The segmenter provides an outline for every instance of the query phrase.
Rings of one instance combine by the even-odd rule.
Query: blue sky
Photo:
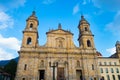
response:
[[[92,32],[95,36],[94,35],[94,40],[97,51],[101,52],[104,57],[109,56],[114,53],[115,53],[115,44],[117,40],[120,40],[120,8],[119,3],[120,5],[120,0],[110,0],[108,3],[108,0],[61,0],[0,0],[0,60],[10,59],[18,56],[18,54],[17,52],[19,49],[20,48],[23,35],[22,32],[24,29],[26,25],[26,20],[31,14],[34,9],[36,12],[36,16],[38,17],[39,23],[39,43],[40,45],[44,45],[46,41],[46,32],[50,29],[57,29],[58,25],[58,23],[61,23],[62,24],[62,28],[66,30],[70,30],[74,35],[73,39],[76,46],[78,46],[78,40],[77,42],[78,34],[78,24],[81,17],[81,14],[83,14],[86,19],[90,24],[90,28]]]

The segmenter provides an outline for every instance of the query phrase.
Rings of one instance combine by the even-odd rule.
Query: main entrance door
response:
[[[58,68],[57,71],[57,80],[65,80],[64,73],[64,68]]]
[[[45,80],[45,75],[44,77],[45,73],[45,70],[40,70],[39,73],[39,80]]]
[[[76,74],[77,80],[83,80],[82,77],[82,70],[76,70]]]

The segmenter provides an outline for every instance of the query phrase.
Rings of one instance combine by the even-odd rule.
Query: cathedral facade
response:
[[[47,41],[45,45],[41,46],[39,45],[38,38],[39,38],[38,29],[39,22],[36,16],[34,10],[32,14],[26,21],[26,26],[23,32],[23,38],[21,48],[19,52],[19,61],[18,63],[16,76],[15,80],[99,80],[101,77],[100,70],[99,72],[98,58],[98,54],[95,47],[94,42],[94,36],[91,31],[90,29],[90,25],[84,17],[85,16],[81,16],[81,19],[78,24],[79,34],[78,40],[79,44],[79,47],[75,46],[74,42],[73,41],[73,33],[69,32],[71,31],[63,30],[61,24],[58,25],[58,29],[54,30],[50,30],[47,32],[46,33],[47,37]]]

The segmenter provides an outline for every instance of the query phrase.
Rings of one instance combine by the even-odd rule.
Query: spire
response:
[[[33,11],[31,16],[35,16],[35,11]]]
[[[84,19],[84,16],[82,12],[81,13],[81,19]]]
[[[36,20],[37,22],[37,24],[39,24],[38,20],[35,14],[37,13],[33,10],[31,15],[30,15],[26,21],[31,20]]]
[[[36,13],[33,9],[32,13],[29,18],[32,17],[37,18],[36,15]]]
[[[85,20],[84,16],[82,14],[81,16],[81,20]]]
[[[84,18],[83,13],[81,16],[80,24],[84,24],[82,23],[86,24],[89,24],[87,20]]]
[[[37,18],[35,14],[37,12],[33,11],[32,10],[32,14],[28,17],[27,21],[29,19],[36,19],[37,21]]]
[[[61,23],[58,24],[58,29],[62,29]]]

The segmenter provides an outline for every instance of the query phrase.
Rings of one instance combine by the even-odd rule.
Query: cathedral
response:
[[[78,37],[79,47],[75,46],[74,42],[73,41],[73,33],[70,32],[70,31],[62,29],[62,28],[61,24],[58,24],[58,29],[54,30],[48,30],[50,31],[46,32],[47,38],[46,37],[47,41],[44,46],[39,45],[38,38],[39,38],[38,29],[39,22],[35,14],[35,11],[33,11],[26,21],[26,26],[23,32],[23,36],[22,43],[20,50],[19,52],[18,50],[19,56],[19,60],[18,64],[17,69],[15,80],[107,80],[101,72],[99,67],[102,67],[99,64],[102,59],[103,62],[106,58],[103,61],[103,57],[101,57],[101,54],[96,50],[94,42],[94,36],[91,31],[89,22],[83,17],[85,16],[81,16],[81,20],[80,20],[76,29],[78,28],[79,32]],[[117,47],[120,47],[120,45],[119,43]],[[114,79],[116,80],[120,80],[120,79]],[[119,58],[116,60],[119,61]],[[116,53],[118,56],[116,57],[120,56]],[[117,56],[115,55],[114,55],[115,57]]]

